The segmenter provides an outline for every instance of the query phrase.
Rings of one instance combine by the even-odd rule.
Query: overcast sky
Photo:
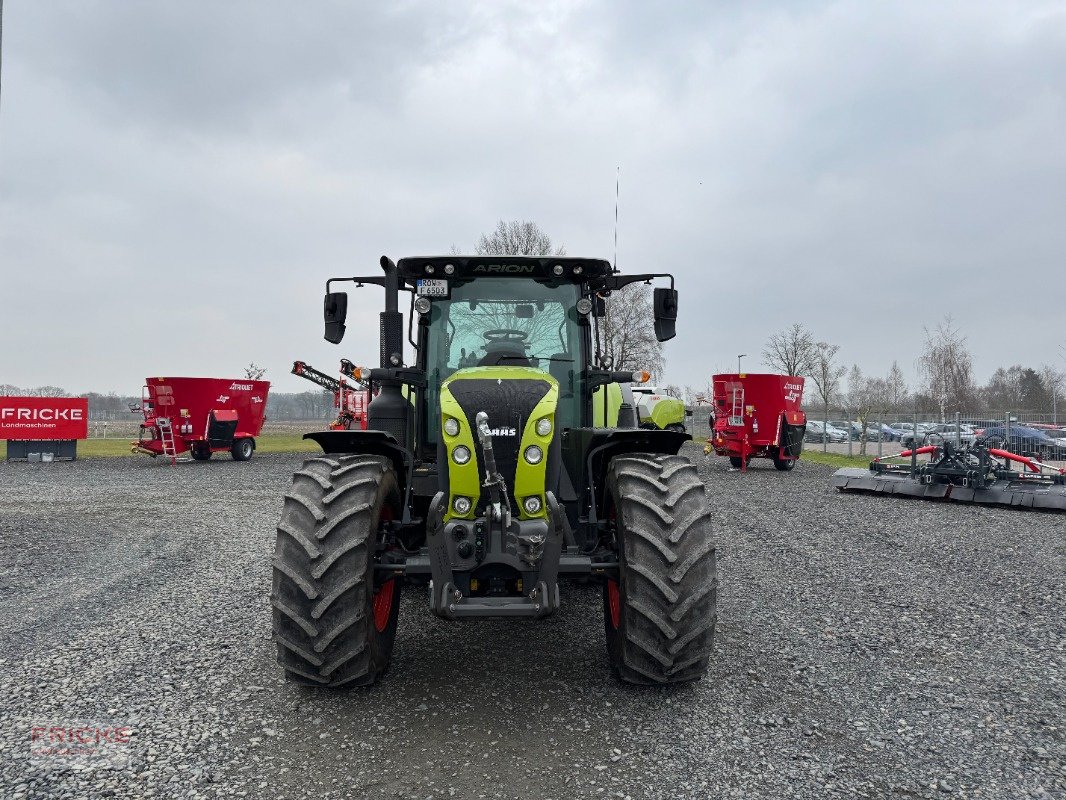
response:
[[[375,359],[380,289],[353,296],[348,337],[339,348],[321,339],[321,295],[326,277],[378,271],[377,259],[471,249],[499,218],[534,220],[572,255],[612,257],[616,166],[622,168],[618,265],[623,271],[672,270],[682,291],[677,339],[667,344],[667,381],[697,386],[747,352],[746,369],[756,371],[767,334],[799,320],[868,372],[885,373],[895,358],[910,375],[928,326],[950,311],[972,347],[979,381],[1000,365],[1058,363],[1066,340],[1066,15],[1065,3],[563,2],[169,2],[5,0],[0,143],[0,383],[136,393],[147,374],[239,376],[249,360],[265,366],[278,391],[304,391],[309,385],[287,373],[297,357],[330,371],[342,355],[363,363]]]

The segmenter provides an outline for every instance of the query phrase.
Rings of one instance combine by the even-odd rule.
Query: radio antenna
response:
[[[619,199],[620,171],[620,167],[616,167],[616,191],[615,214],[614,239],[614,258],[613,271],[618,273],[617,262],[618,240]]]

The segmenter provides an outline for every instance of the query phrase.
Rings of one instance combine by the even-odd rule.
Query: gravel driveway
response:
[[[342,693],[316,692],[285,685],[275,668],[268,600],[273,531],[282,495],[301,456],[258,454],[247,464],[221,460],[170,467],[145,459],[101,459],[50,465],[0,464],[0,793],[1,797],[388,797],[392,798],[1017,797],[1066,795],[1064,716],[1064,519],[1060,516],[837,494],[828,487],[829,469],[808,463],[785,475],[759,462],[744,476],[689,446],[701,465],[719,518],[720,634],[710,674],[696,685],[665,689],[627,687],[612,680],[605,657],[599,590],[591,586],[566,586],[563,612],[545,621],[446,622],[429,617],[422,588],[405,592],[393,665],[379,687]],[[123,729],[125,742],[104,743],[108,764],[30,754],[33,728]]]

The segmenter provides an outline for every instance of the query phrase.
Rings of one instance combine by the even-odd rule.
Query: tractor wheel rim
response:
[[[617,630],[620,626],[621,610],[620,592],[618,582],[610,578],[607,583],[608,605],[610,620],[613,629]]]
[[[373,613],[375,628],[378,633],[383,633],[389,625],[395,593],[395,578],[390,578],[379,587],[373,598]]]

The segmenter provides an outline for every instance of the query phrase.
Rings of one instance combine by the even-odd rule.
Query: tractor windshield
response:
[[[425,442],[437,442],[439,426],[439,387],[455,370],[480,366],[532,367],[551,374],[559,381],[560,395],[556,425],[561,428],[580,426],[583,373],[582,333],[576,308],[580,293],[579,286],[571,283],[552,284],[524,278],[485,278],[469,282],[453,284],[450,299],[433,301],[425,343],[428,418]]]

